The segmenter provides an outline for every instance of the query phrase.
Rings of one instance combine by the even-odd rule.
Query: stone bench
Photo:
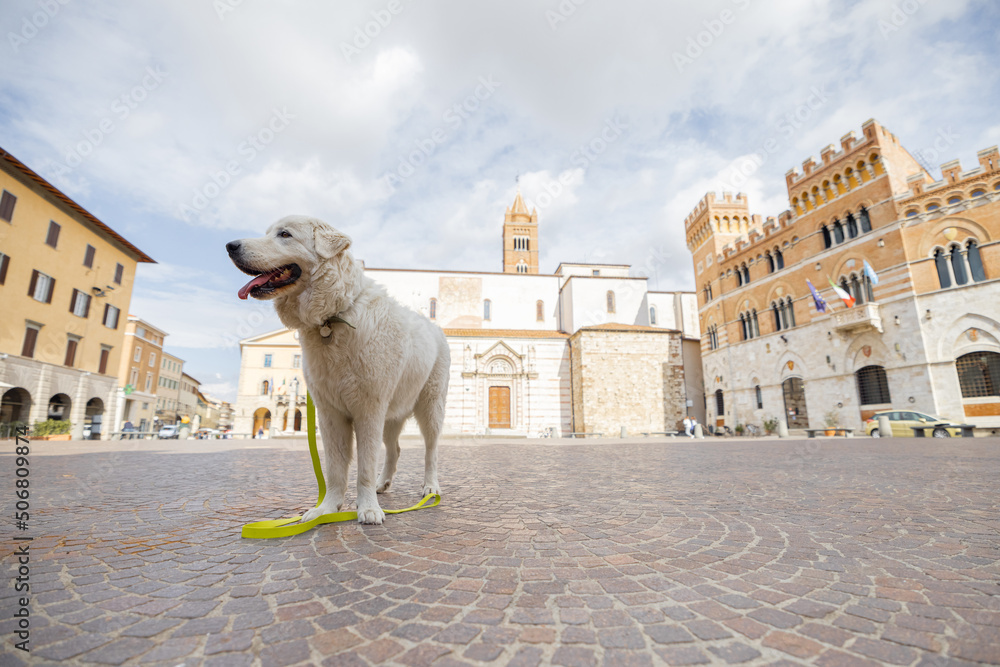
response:
[[[579,437],[603,437],[603,433],[587,432],[572,432],[566,434],[565,433],[566,437],[574,438]]]
[[[834,431],[834,436],[841,434],[845,437],[854,437],[854,428],[820,428],[818,429],[805,429],[808,438],[815,438],[817,433],[824,433],[827,431]]]
[[[951,429],[955,428],[960,429],[962,433],[962,437],[974,437],[974,433],[975,426],[967,424],[934,424],[936,425],[913,426],[909,427],[914,431],[914,436],[919,438],[926,437],[926,430],[931,429],[931,430],[939,428]],[[952,435],[949,432],[949,437]]]

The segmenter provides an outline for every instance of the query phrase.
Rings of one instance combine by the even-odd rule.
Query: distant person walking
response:
[[[688,416],[686,416],[683,421],[686,436],[687,435],[693,438],[694,436],[693,430],[696,423],[696,420]]]
[[[132,439],[133,437],[134,426],[131,421],[127,420],[123,425],[121,439],[126,439],[126,432],[128,435],[128,439]]]
[[[262,427],[260,427],[258,432],[257,437],[259,439],[263,439],[264,435],[264,431]]]

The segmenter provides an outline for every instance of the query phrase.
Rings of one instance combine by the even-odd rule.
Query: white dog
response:
[[[443,422],[450,367],[450,352],[443,331],[429,320],[396,302],[383,288],[365,275],[348,250],[352,239],[316,218],[289,215],[270,227],[264,237],[230,242],[225,247],[237,268],[256,277],[239,291],[239,298],[273,299],[279,319],[288,327],[297,330],[304,357],[304,377],[317,408],[326,455],[326,496],[322,504],[304,514],[303,521],[340,509],[344,503],[354,433],[357,437],[358,461],[357,492],[358,522],[381,525],[385,516],[375,495],[390,489],[400,451],[398,437],[408,416],[415,415],[425,440],[425,470],[422,494],[440,493],[436,467],[436,446]],[[378,441],[384,441],[387,457],[381,473],[376,480]]]

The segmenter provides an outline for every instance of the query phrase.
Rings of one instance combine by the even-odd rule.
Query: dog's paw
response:
[[[384,479],[380,476],[376,483],[376,493],[381,494],[386,492],[390,489],[392,482],[392,478]]]
[[[359,508],[358,511],[358,522],[361,524],[380,525],[383,523],[385,515],[383,511],[376,505],[375,507],[363,509]]]
[[[439,483],[435,482],[429,484],[425,483],[422,489],[422,498],[432,494],[436,495],[440,495],[440,488]]]
[[[341,505],[327,505],[324,503],[307,511],[302,517],[301,522],[307,522],[325,514],[337,512],[341,509]]]

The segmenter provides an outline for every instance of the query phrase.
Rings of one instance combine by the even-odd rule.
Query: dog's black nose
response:
[[[227,252],[231,255],[236,252],[240,249],[241,245],[240,241],[227,242],[226,246]]]

